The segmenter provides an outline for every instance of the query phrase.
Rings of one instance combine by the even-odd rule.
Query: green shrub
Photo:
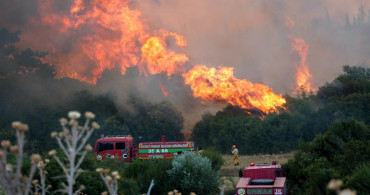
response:
[[[224,159],[223,161],[222,156],[216,149],[212,148],[208,148],[208,149],[201,151],[199,154],[210,159],[211,160],[212,168],[217,171],[220,169],[224,162]]]
[[[140,192],[140,188],[138,182],[133,179],[129,178],[122,178],[119,183],[118,194],[130,195],[134,195],[141,194]]]
[[[219,184],[217,171],[215,171],[212,167],[211,161],[207,158],[197,154],[190,152],[185,152],[185,153],[175,158],[172,163],[172,169],[167,171],[169,175],[170,182],[173,186],[184,194],[189,194],[190,192],[194,192],[199,195],[213,194],[218,191],[218,184]]]
[[[289,191],[292,194],[328,194],[327,185],[332,179],[342,179],[344,188],[354,189],[359,192],[366,192],[370,187],[368,180],[370,174],[369,163],[369,158],[370,150],[368,146],[369,142],[370,129],[362,122],[351,120],[345,121],[337,121],[333,123],[325,134],[320,134],[311,142],[301,146],[301,150],[295,154],[293,159],[288,162],[285,167],[285,174],[287,178]],[[365,163],[367,164],[354,169],[354,167]],[[357,193],[360,194],[367,194],[365,193]]]
[[[224,193],[224,195],[235,195],[236,190],[234,189],[230,189],[232,190],[226,190]]]
[[[354,189],[355,189],[358,195],[364,195],[369,193],[370,185],[369,179],[370,177],[370,163],[366,163],[368,164],[362,164],[356,167],[352,177],[351,176],[347,184],[349,188]]]
[[[155,184],[152,190],[152,194],[162,194],[167,192],[173,189],[169,184],[169,178],[166,170],[172,169],[171,160],[167,159],[149,160],[140,160],[135,160],[125,168],[123,175],[124,175],[124,178],[129,178],[135,180],[138,185],[138,187],[142,193],[147,192],[147,190],[150,185],[151,180],[154,179]]]
[[[108,190],[100,177],[100,175],[94,170],[95,171],[89,170],[84,170],[87,171],[83,173],[77,178],[76,182],[76,186],[84,185],[86,188],[83,192],[84,194],[95,195],[100,195],[102,191],[103,192]]]

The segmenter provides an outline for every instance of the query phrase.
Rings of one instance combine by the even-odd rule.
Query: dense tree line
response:
[[[329,127],[322,130],[328,130],[318,134],[312,142],[300,144],[299,150],[291,161],[286,165],[286,172],[288,177],[290,192],[300,194],[329,194],[326,188],[327,183],[332,179],[339,179],[344,181],[343,188],[350,188],[356,190],[357,194],[368,194],[370,170],[370,151],[369,147],[370,141],[370,115],[369,111],[370,105],[370,69],[359,66],[352,67],[348,66],[343,66],[344,73],[338,77],[332,82],[327,84],[320,88],[315,98],[320,104],[318,111],[323,122]]]
[[[325,188],[331,179],[335,179],[344,180],[343,188],[348,188],[356,190],[357,194],[368,194],[370,171],[370,126],[355,120],[347,120],[333,123],[325,134],[320,134],[311,142],[301,144],[300,149],[295,155],[293,159],[289,161],[285,167],[285,172],[288,178],[289,189],[292,194],[327,194],[331,193]]]
[[[370,69],[365,67],[357,66],[353,67],[345,66],[343,68],[344,73],[339,76],[332,82],[325,85],[318,90],[317,95],[302,93],[297,97],[286,95],[286,110],[281,109],[279,113],[273,113],[263,117],[256,115],[247,115],[243,109],[230,106],[215,114],[205,113],[200,121],[195,125],[192,136],[197,145],[201,147],[213,146],[223,153],[230,153],[230,145],[237,145],[241,154],[272,153],[278,153],[297,149],[300,142],[312,141],[319,133],[325,133],[333,122],[340,120],[355,119],[369,125],[370,119]]]

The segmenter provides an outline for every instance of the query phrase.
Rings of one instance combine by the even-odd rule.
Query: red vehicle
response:
[[[283,177],[282,172],[281,165],[276,164],[276,161],[271,164],[254,165],[254,163],[251,163],[250,166],[244,168],[242,172],[242,177],[239,181],[236,187],[236,195],[262,195],[260,194],[267,195],[269,194],[274,195],[287,195],[286,186],[286,177]]]
[[[194,142],[189,141],[177,142],[166,142],[164,135],[161,142],[142,142],[138,144],[138,147],[135,147],[134,142],[134,138],[128,135],[129,136],[122,136],[104,137],[97,140],[95,144],[94,150],[97,155],[97,160],[103,160],[107,158],[117,158],[118,161],[122,161],[129,162],[133,160],[137,155],[139,159],[154,159],[173,158],[175,155],[180,154],[185,151],[194,151]]]

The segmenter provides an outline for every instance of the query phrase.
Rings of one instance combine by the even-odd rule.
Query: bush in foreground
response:
[[[224,162],[223,158],[222,160],[222,156],[216,149],[212,148],[211,148],[204,150],[198,153],[201,155],[201,156],[209,158],[211,160],[212,168],[217,171],[221,168]]]
[[[370,139],[370,128],[362,122],[351,120],[333,122],[326,133],[318,135],[312,142],[304,143],[300,146],[301,150],[296,153],[293,159],[289,160],[285,167],[285,172],[287,177],[290,193],[299,194],[326,194],[327,190],[326,185],[331,179],[342,180],[343,184],[342,187],[351,190],[356,190],[358,194],[365,194],[369,187],[369,182],[366,176],[370,176],[370,171],[368,163],[370,160],[370,151],[369,147]]]
[[[210,159],[194,153],[190,152],[185,152],[185,153],[175,158],[172,163],[172,169],[168,170],[170,184],[174,187],[179,190],[184,194],[189,194],[190,192],[194,192],[198,195],[205,195],[214,193],[218,191],[218,176],[217,172],[212,167]]]
[[[173,190],[168,181],[169,179],[168,175],[165,170],[170,170],[172,166],[170,159],[163,159],[155,160],[157,159],[147,160],[142,160],[136,159],[130,164],[126,167],[124,173],[123,173],[125,178],[129,178],[136,181],[141,193],[147,191],[152,179],[154,179],[155,185],[153,186],[152,193],[155,194],[159,194]]]

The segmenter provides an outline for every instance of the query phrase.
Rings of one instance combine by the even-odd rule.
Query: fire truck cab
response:
[[[244,170],[240,173],[242,177],[239,181],[236,187],[236,195],[259,195],[263,194],[269,195],[267,194],[274,195],[287,195],[286,184],[286,177],[283,177],[282,172],[281,165],[275,163],[274,161],[272,164],[268,164],[256,165],[254,163],[250,163],[250,165],[244,168]]]
[[[117,136],[115,137],[105,137],[101,138],[96,141],[94,150],[97,154],[96,158],[99,160],[103,160],[107,158],[119,158],[116,160],[130,162],[135,155],[137,154],[137,150],[134,146],[134,141],[133,137],[129,136]]]

